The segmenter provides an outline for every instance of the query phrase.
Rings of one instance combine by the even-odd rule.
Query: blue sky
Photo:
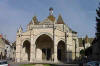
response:
[[[46,18],[49,14],[49,7],[53,7],[54,11],[53,15],[57,18],[59,14],[61,14],[65,23],[75,31],[79,32],[78,33],[78,36],[81,37],[85,37],[86,33],[89,37],[95,37],[95,31],[96,33],[95,26],[96,28],[95,23],[96,23],[95,19],[96,15],[96,10],[99,5],[98,6],[99,0],[0,0],[0,33],[6,34],[6,38],[7,36],[8,40],[13,41],[16,39],[16,34],[17,30],[20,25],[24,28],[22,29],[26,29],[27,24],[28,24],[30,20],[31,22],[32,17],[36,15],[39,21],[41,21]]]

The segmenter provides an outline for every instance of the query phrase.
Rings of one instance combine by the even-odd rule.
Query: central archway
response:
[[[52,41],[51,37],[47,36],[49,35],[44,34],[40,36],[39,36],[35,43],[36,45],[36,58],[37,60],[41,60],[44,61],[44,60],[48,61],[52,60],[53,50],[53,39]]]
[[[66,46],[64,42],[65,41],[59,41],[57,48],[57,57],[59,61],[64,62],[66,61]]]

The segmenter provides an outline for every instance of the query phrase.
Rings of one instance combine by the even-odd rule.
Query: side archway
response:
[[[57,55],[58,61],[63,62],[67,61],[66,60],[66,46],[65,42],[61,40],[61,41],[58,42],[57,51]]]
[[[23,61],[30,61],[30,41],[26,40],[23,42],[22,49],[22,55],[21,56]]]

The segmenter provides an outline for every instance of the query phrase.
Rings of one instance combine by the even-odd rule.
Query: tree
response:
[[[96,23],[97,21],[96,26],[96,32],[97,30],[96,35],[96,39],[99,40],[100,40],[100,7],[95,11],[97,12]]]
[[[88,56],[92,55],[92,46],[91,46],[85,49],[85,56]]]
[[[80,52],[80,55],[83,56],[85,55],[85,52],[83,48]]]

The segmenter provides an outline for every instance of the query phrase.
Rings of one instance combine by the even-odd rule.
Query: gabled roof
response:
[[[57,24],[64,24],[64,22],[62,18],[61,13],[58,17],[57,22]]]

